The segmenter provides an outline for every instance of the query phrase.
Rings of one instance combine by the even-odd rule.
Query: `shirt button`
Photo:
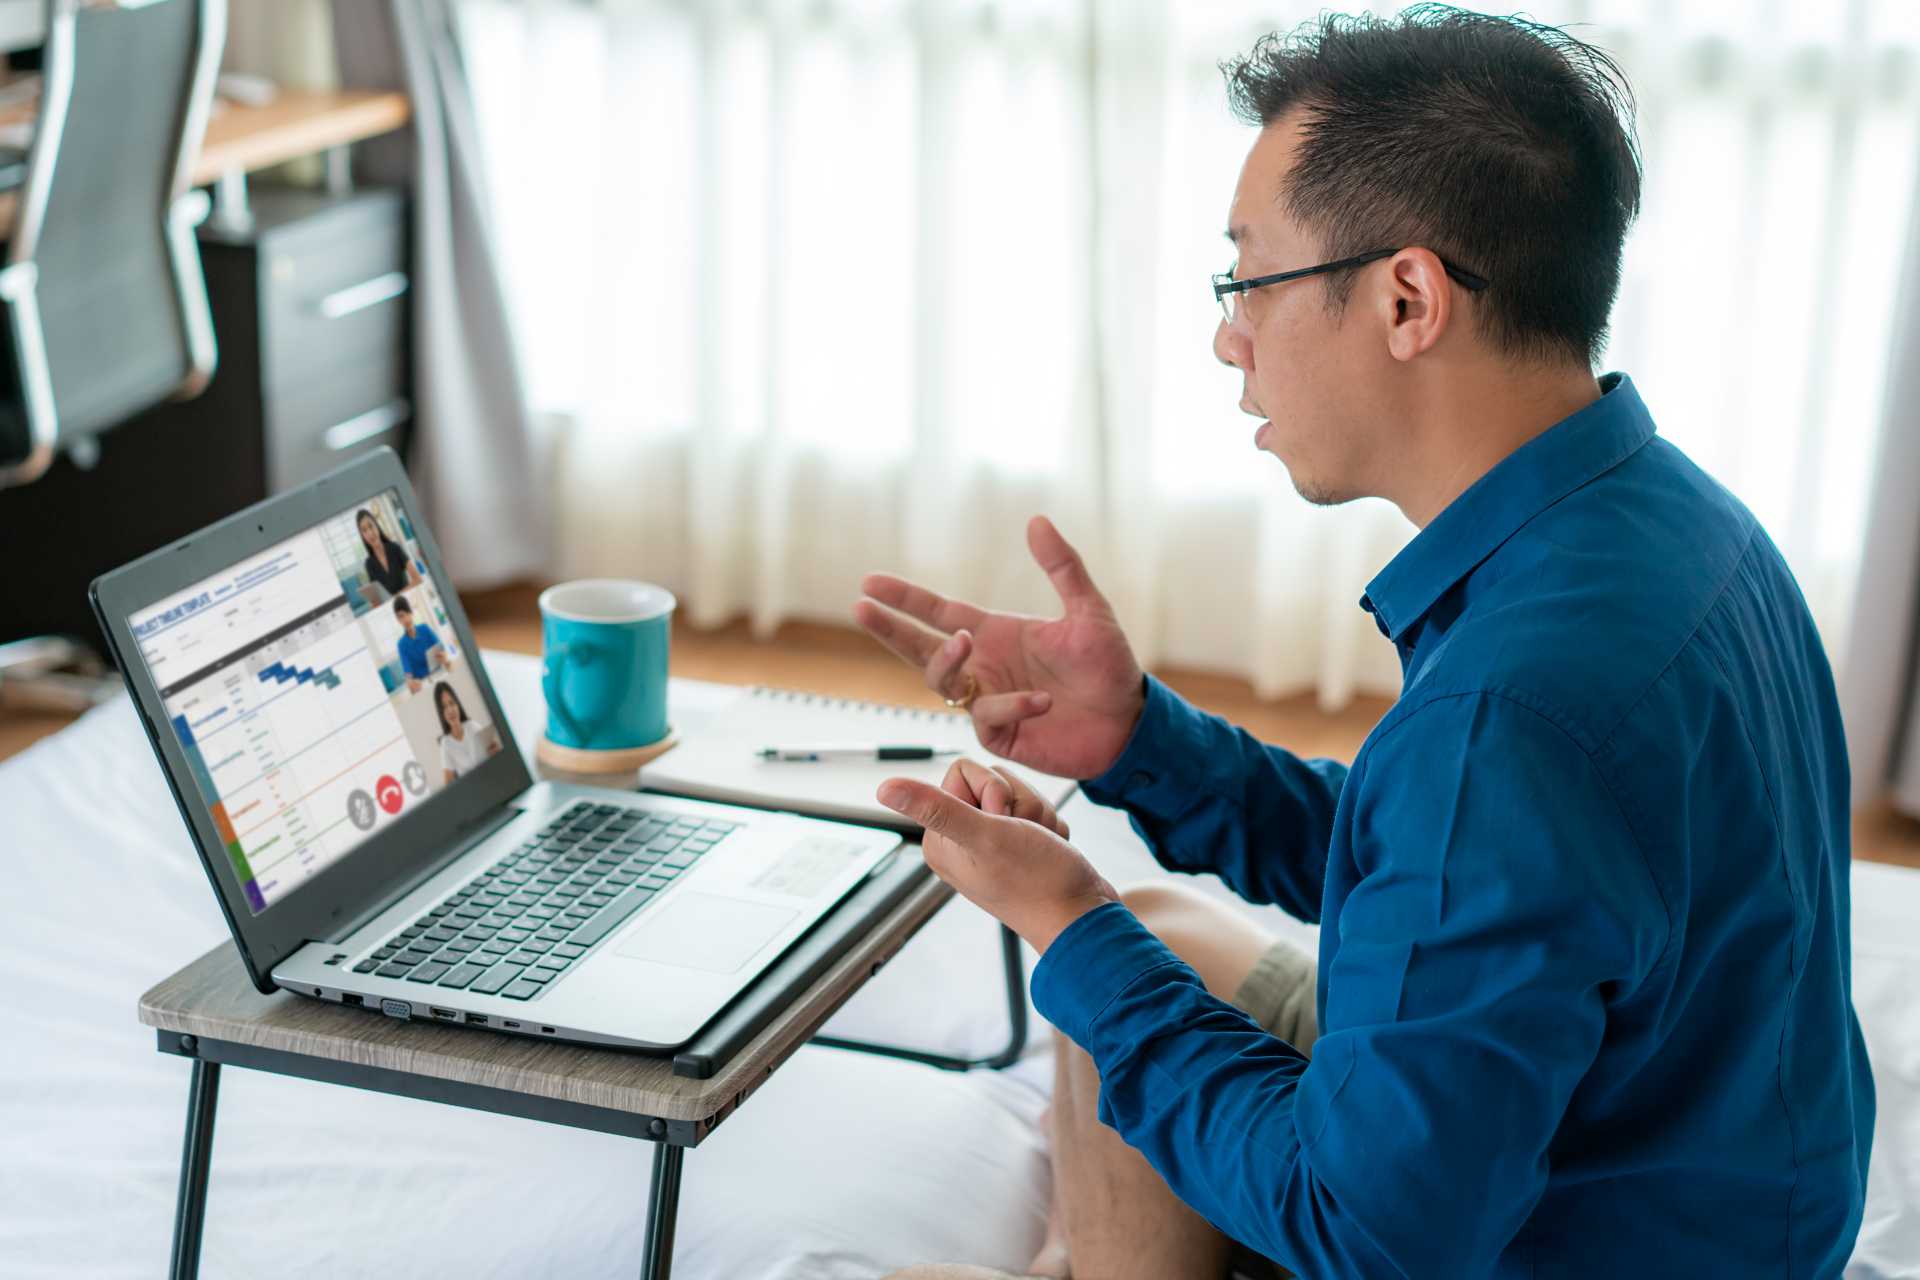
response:
[[[1130,787],[1137,788],[1143,788],[1151,785],[1155,779],[1152,774],[1144,770],[1136,769],[1130,774],[1129,783]]]
[[[1385,621],[1379,615],[1377,608],[1368,595],[1364,594],[1359,599],[1359,606],[1373,618],[1377,628],[1383,636],[1390,636],[1390,631]]]

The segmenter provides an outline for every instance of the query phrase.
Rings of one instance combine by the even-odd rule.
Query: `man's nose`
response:
[[[1223,319],[1217,325],[1213,343],[1214,354],[1221,363],[1247,370],[1250,365],[1251,346],[1245,338]]]

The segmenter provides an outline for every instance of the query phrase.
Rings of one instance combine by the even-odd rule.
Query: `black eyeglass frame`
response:
[[[1291,280],[1363,265],[1392,256],[1399,249],[1384,249],[1308,267],[1241,280],[1233,278],[1231,271],[1214,274],[1211,278],[1216,299],[1226,309],[1228,295]],[[1440,258],[1442,265],[1448,275],[1469,290],[1477,292],[1489,287],[1488,279]]]

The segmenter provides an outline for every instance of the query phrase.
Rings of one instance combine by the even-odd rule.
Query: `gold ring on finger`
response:
[[[947,699],[947,706],[958,712],[962,712],[973,705],[973,697],[979,693],[979,681],[973,678],[973,672],[967,672],[966,677],[966,692],[957,699]]]

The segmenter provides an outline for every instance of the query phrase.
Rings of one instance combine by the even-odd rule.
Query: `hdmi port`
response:
[[[431,1012],[435,1018],[458,1021],[460,1016],[456,1011],[430,1006]]]

